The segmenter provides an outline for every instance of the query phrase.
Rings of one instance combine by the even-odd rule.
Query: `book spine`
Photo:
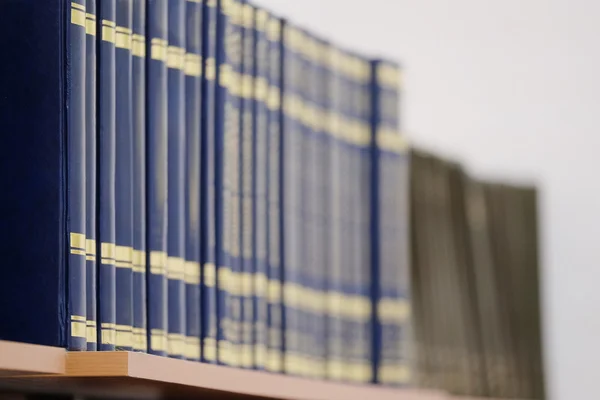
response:
[[[341,230],[342,214],[341,200],[342,181],[341,158],[342,146],[340,134],[341,130],[341,113],[340,106],[342,90],[342,77],[340,72],[341,54],[337,48],[330,46],[328,56],[331,73],[329,89],[328,114],[328,122],[331,139],[331,145],[329,151],[331,161],[330,166],[331,195],[329,200],[330,214],[331,219],[329,228],[330,236],[330,263],[327,273],[328,288],[327,297],[327,325],[328,329],[327,352],[327,377],[332,380],[341,380],[343,369],[343,346],[342,337],[343,333],[342,318],[342,300],[341,274],[342,264],[341,241]]]
[[[96,179],[96,83],[96,0],[87,0],[85,25],[86,35],[86,71],[85,84],[86,98],[85,102],[86,110],[85,114],[86,146],[85,158],[86,168],[85,176],[86,196],[86,299],[86,329],[87,351],[93,351],[97,349],[97,325],[96,271]]]
[[[315,90],[317,86],[315,81],[316,75],[315,43],[314,38],[308,34],[304,35],[303,55],[305,65],[303,73],[303,112],[302,119],[304,126],[304,152],[303,157],[306,163],[303,176],[304,210],[303,218],[304,256],[302,267],[303,302],[302,307],[305,319],[303,337],[303,355],[306,365],[304,375],[313,378],[317,378],[319,374],[318,359],[319,350],[318,335],[318,318],[320,301],[316,287],[316,272],[319,267],[321,253],[319,232],[317,227],[318,199],[317,189],[319,161],[317,150],[317,131],[315,124]]]
[[[167,0],[147,0],[146,10],[147,27],[146,102],[146,137],[147,239],[147,308],[149,353],[159,355],[167,355],[168,297],[168,287],[166,274],[167,266],[167,220],[168,167],[167,163],[168,151],[168,135],[167,92],[168,84],[167,61],[168,13]]]
[[[203,308],[201,325],[202,335],[202,360],[214,364],[217,360],[217,315],[216,256],[215,179],[215,140],[216,92],[217,86],[216,75],[217,4],[217,0],[206,0],[203,4],[202,43],[203,67],[201,93],[202,97],[201,126],[202,141],[201,146],[201,191],[204,195],[202,205],[201,254],[202,260],[201,295]]]
[[[86,288],[86,189],[85,181],[86,173],[86,137],[85,133],[86,77],[86,11],[85,0],[71,1],[71,6],[69,14],[70,20],[68,27],[68,46],[67,53],[70,64],[69,76],[70,80],[70,88],[67,99],[67,133],[68,153],[67,180],[68,194],[67,203],[69,242],[70,249],[68,259],[68,291],[69,333],[67,346],[71,350],[87,350],[86,329],[87,315]]]
[[[226,153],[229,149],[231,136],[238,122],[233,119],[237,111],[233,96],[229,90],[237,85],[237,79],[234,73],[232,56],[238,39],[238,31],[232,21],[236,14],[239,3],[235,0],[217,0],[217,9],[216,61],[217,69],[216,79],[215,140],[215,171],[213,184],[215,193],[215,215],[217,283],[217,355],[219,363],[227,365],[234,363],[230,338],[231,332],[227,315],[229,304],[229,289],[231,285],[231,271],[229,249],[230,236],[229,213],[230,190],[229,183],[229,172],[231,157]]]
[[[167,245],[168,315],[167,354],[174,358],[183,358],[184,352],[185,318],[185,282],[184,277],[185,259],[185,185],[185,77],[184,73],[185,61],[185,0],[168,0],[168,44],[167,53],[168,81],[168,156],[168,188]]]
[[[186,32],[185,75],[185,113],[186,147],[185,196],[185,299],[186,320],[185,347],[184,354],[186,359],[200,361],[200,319],[201,315],[200,282],[200,229],[201,193],[200,189],[201,173],[200,167],[201,159],[201,133],[200,129],[201,91],[202,4],[200,0],[188,0],[186,6]]]
[[[132,104],[133,162],[133,260],[132,304],[133,308],[133,351],[147,352],[146,283],[146,155],[146,111],[146,90],[145,86],[146,68],[146,0],[134,0],[132,14]]]
[[[132,292],[133,230],[133,167],[132,156],[133,152],[132,115],[132,2],[128,0],[116,0],[115,58],[116,72],[115,84],[119,89],[116,93],[116,135],[115,152],[116,158],[115,169],[115,225],[116,257],[115,261],[116,287],[116,350],[131,351],[133,347],[132,334],[133,317]]]
[[[252,250],[254,266],[255,327],[254,360],[256,369],[265,369],[266,356],[267,288],[267,214],[266,210],[267,202],[267,153],[266,155],[268,134],[267,106],[266,102],[268,93],[268,44],[266,34],[268,26],[269,15],[265,9],[256,9],[256,51],[255,55],[254,104],[255,124],[254,124],[252,157],[253,161],[252,210],[253,229],[252,234],[253,239]]]
[[[281,157],[282,151],[281,146],[282,110],[281,106],[282,64],[281,37],[282,23],[279,18],[271,16],[267,29],[267,35],[269,42],[269,90],[267,102],[268,110],[268,165],[267,170],[268,194],[268,224],[267,229],[268,259],[267,276],[268,280],[267,289],[268,310],[267,315],[267,354],[265,366],[269,372],[281,372],[283,367],[282,348],[283,341],[282,332],[282,291],[281,280],[282,276],[281,255],[282,238],[281,221],[281,186],[282,173]]]
[[[358,183],[358,226],[359,232],[357,245],[360,249],[357,268],[357,288],[359,316],[360,324],[357,330],[357,341],[358,347],[356,368],[353,375],[354,381],[366,383],[373,381],[371,344],[372,338],[371,326],[372,314],[370,283],[371,278],[370,269],[370,258],[371,248],[369,235],[370,213],[370,171],[371,167],[370,150],[371,135],[369,122],[370,114],[370,65],[368,60],[358,58],[356,70],[358,82],[357,92],[357,108],[358,128],[356,137],[358,148],[358,164],[357,169]]]
[[[315,158],[314,181],[314,198],[315,204],[314,223],[316,262],[312,269],[312,285],[315,293],[313,306],[314,312],[314,352],[313,357],[315,373],[315,377],[322,379],[326,377],[326,342],[327,336],[326,313],[326,277],[329,266],[328,258],[329,244],[329,236],[326,231],[329,224],[329,199],[330,183],[328,178],[330,169],[328,153],[329,139],[326,120],[324,112],[327,82],[328,78],[326,60],[326,45],[322,40],[314,39],[312,55],[314,61],[312,106],[314,138],[313,149]]]
[[[242,87],[242,98],[240,108],[240,134],[237,150],[241,160],[238,166],[239,186],[237,192],[234,196],[235,202],[232,212],[237,213],[240,227],[240,239],[238,251],[234,256],[234,264],[240,272],[242,302],[241,319],[241,365],[246,368],[251,368],[254,364],[253,350],[254,336],[254,272],[252,262],[252,225],[251,200],[250,196],[252,184],[252,140],[254,128],[254,106],[255,52],[255,8],[246,2],[243,7],[243,56]]]
[[[97,32],[99,39],[97,46],[98,62],[98,87],[97,91],[98,101],[98,128],[97,161],[98,185],[97,190],[98,198],[97,221],[98,235],[97,250],[100,260],[98,268],[98,349],[104,351],[114,350],[116,342],[116,277],[115,265],[116,253],[115,238],[116,234],[115,217],[116,121],[116,76],[115,53],[115,32],[116,2],[108,0],[99,2]]]
[[[372,259],[372,266],[375,270],[372,288],[374,294],[375,336],[373,341],[375,345],[375,381],[391,385],[404,385],[409,383],[410,375],[407,353],[410,328],[410,291],[408,267],[407,162],[405,139],[398,133],[398,86],[400,82],[400,72],[398,67],[385,62],[375,61],[372,64],[372,135],[374,139],[373,153],[373,171],[372,180],[375,185],[372,212],[372,247],[376,257]]]
[[[283,143],[284,203],[284,253],[285,273],[283,287],[283,304],[285,316],[284,370],[287,374],[296,375],[299,370],[299,358],[300,344],[298,331],[299,327],[299,313],[298,309],[299,295],[298,257],[300,252],[299,245],[299,195],[298,178],[301,172],[298,167],[300,162],[298,153],[300,133],[298,117],[301,111],[299,99],[297,92],[299,68],[298,61],[298,29],[286,23],[283,32],[285,66],[283,103],[284,111]]]

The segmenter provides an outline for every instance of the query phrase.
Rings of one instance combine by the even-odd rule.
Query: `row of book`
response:
[[[412,302],[414,313],[414,384],[468,396],[521,399],[545,399],[542,349],[537,224],[537,191],[535,186],[486,181],[470,177],[459,164],[420,150],[412,150],[411,155],[411,248]]]
[[[405,347],[409,343],[410,309],[408,298],[408,162],[406,144],[398,129],[400,68],[392,62],[373,60],[340,48],[244,0],[21,0],[3,2],[0,44],[6,61],[0,62],[0,119],[5,133],[0,138],[0,178],[4,214],[0,240],[5,266],[0,284],[0,338],[64,347],[72,351],[127,350],[290,374],[359,382],[408,383],[410,376]]]

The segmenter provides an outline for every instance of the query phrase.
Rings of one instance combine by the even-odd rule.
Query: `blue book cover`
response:
[[[281,281],[282,277],[282,261],[281,257],[282,237],[282,177],[282,140],[281,135],[283,123],[281,91],[283,74],[282,67],[282,20],[272,15],[267,26],[267,36],[269,47],[269,66],[268,77],[269,91],[267,100],[268,114],[267,194],[268,208],[267,241],[268,245],[267,274],[268,281],[267,292],[268,310],[267,315],[267,355],[265,368],[270,372],[281,372],[283,368],[283,336],[282,289]]]
[[[86,97],[85,104],[86,110],[85,114],[86,134],[85,144],[86,148],[85,158],[86,168],[85,176],[86,196],[86,314],[86,328],[87,350],[92,351],[97,349],[97,316],[96,243],[96,176],[96,122],[96,87],[97,83],[96,46],[96,0],[86,0],[86,18],[85,22],[86,38],[86,62],[85,93]]]
[[[407,203],[407,175],[408,162],[406,141],[399,133],[398,105],[399,101],[400,67],[388,61],[374,60],[371,65],[371,96],[372,168],[371,183],[372,187],[371,210],[371,252],[373,311],[373,340],[374,378],[376,382],[392,385],[405,385],[410,383],[410,370],[408,353],[410,333],[410,283],[408,279],[408,216],[406,207],[395,208]]]
[[[9,210],[3,218],[1,249],[7,265],[20,266],[18,274],[4,274],[0,286],[1,304],[18,304],[18,307],[1,307],[0,314],[2,321],[0,335],[3,339],[63,347],[73,350],[86,350],[86,185],[86,10],[84,1],[50,0],[46,1],[26,0],[1,4],[5,22],[0,29],[3,52],[9,62],[2,63],[0,78],[3,94],[0,100],[0,117],[7,132],[20,132],[2,135],[0,149],[0,168],[11,173],[1,174],[0,180],[4,188],[3,205]]]
[[[147,352],[147,343],[146,266],[146,129],[146,87],[145,82],[146,72],[146,0],[133,0],[132,21],[132,98],[133,166],[133,180],[132,184],[133,192],[133,260],[132,264],[133,272],[132,282],[133,334],[133,351]]]
[[[326,107],[328,115],[327,122],[330,138],[329,154],[330,162],[330,171],[329,176],[331,193],[329,198],[330,222],[328,230],[329,234],[329,265],[326,271],[327,289],[327,350],[326,377],[331,380],[342,380],[343,357],[341,301],[341,239],[340,235],[341,231],[341,176],[341,142],[339,133],[341,116],[339,104],[341,91],[342,78],[339,65],[341,59],[339,50],[333,45],[328,48],[327,58],[330,69],[329,83],[327,88],[328,96]]]
[[[116,154],[115,171],[115,196],[116,260],[116,349],[128,351],[133,349],[132,331],[133,319],[133,291],[132,273],[133,251],[133,159],[132,78],[132,2],[128,0],[116,0],[115,60],[116,72],[116,134],[115,150]]]
[[[241,63],[241,42],[239,22],[240,4],[237,0],[218,0],[216,48],[216,74],[215,127],[214,160],[215,168],[214,181],[216,230],[217,300],[217,355],[219,363],[227,365],[237,365],[237,356],[232,349],[232,339],[235,330],[228,319],[229,293],[231,289],[235,289],[237,280],[231,274],[231,258],[230,254],[231,230],[230,188],[231,178],[231,140],[239,126],[239,103],[236,99],[235,91],[238,87],[238,76]]]
[[[168,110],[167,106],[168,94],[167,45],[168,31],[168,0],[147,0],[146,52],[147,56],[146,71],[146,193],[147,212],[146,216],[147,234],[146,238],[147,264],[147,316],[148,350],[150,354],[167,355],[168,303],[167,260],[167,237],[168,205],[167,201],[168,185]]]
[[[241,84],[242,94],[240,106],[240,132],[237,150],[241,160],[238,166],[239,186],[235,198],[237,202],[232,211],[238,215],[240,231],[240,240],[237,254],[233,254],[234,269],[240,273],[242,302],[241,307],[241,320],[239,325],[241,329],[241,367],[250,368],[254,366],[253,344],[254,340],[254,273],[252,261],[252,243],[253,239],[252,228],[253,224],[251,191],[253,179],[252,170],[252,140],[254,129],[254,87],[256,34],[255,33],[255,8],[250,4],[246,3],[243,7],[242,19],[243,23],[242,33],[243,41],[242,80]]]
[[[185,88],[185,38],[186,32],[185,22],[186,0],[168,0],[168,43],[167,56],[168,78],[168,186],[167,261],[168,295],[168,343],[167,352],[170,357],[183,358],[184,354],[185,320],[185,202]]]
[[[257,8],[255,26],[255,67],[254,90],[254,114],[255,122],[253,127],[252,148],[252,172],[253,176],[250,196],[252,204],[252,259],[254,266],[254,295],[255,307],[254,311],[255,327],[254,360],[256,369],[264,369],[266,358],[266,344],[267,334],[266,330],[267,314],[267,243],[267,181],[267,149],[268,127],[267,101],[268,91],[269,50],[266,32],[268,28],[269,15],[266,10]]]
[[[301,340],[301,331],[302,325],[300,305],[301,289],[300,265],[302,253],[301,243],[301,182],[303,161],[301,148],[302,144],[302,103],[300,95],[301,77],[300,51],[301,47],[300,31],[287,22],[284,26],[284,87],[283,106],[284,110],[283,143],[283,162],[284,184],[283,192],[284,202],[284,256],[285,270],[283,290],[283,299],[285,318],[284,371],[289,374],[296,375],[300,374],[303,368]]]
[[[201,194],[200,189],[201,175],[201,133],[200,129],[201,119],[201,77],[202,23],[202,2],[198,0],[188,0],[186,6],[186,42],[185,65],[185,128],[186,132],[185,205],[185,306],[186,318],[185,349],[184,354],[186,359],[196,361],[200,360],[200,319],[201,315],[200,284],[200,228]]]
[[[98,241],[97,246],[99,259],[98,268],[98,349],[104,351],[114,350],[116,343],[116,273],[115,268],[116,250],[115,241],[116,235],[115,204],[116,132],[116,92],[115,35],[116,2],[109,0],[99,2],[97,32],[99,40],[97,45],[98,67],[97,106],[97,162],[98,184],[97,188],[98,202],[97,215]]]
[[[202,44],[203,66],[201,92],[202,100],[201,113],[201,191],[203,198],[201,204],[201,257],[202,263],[201,290],[202,318],[201,322],[202,342],[202,360],[214,364],[217,360],[217,318],[216,255],[215,180],[215,135],[216,93],[217,85],[216,78],[217,1],[213,0],[207,0],[203,3]]]

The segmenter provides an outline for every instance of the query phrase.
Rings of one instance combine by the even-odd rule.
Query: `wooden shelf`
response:
[[[66,351],[64,349],[51,347],[28,344],[5,341],[0,341],[0,377],[8,376],[23,375],[65,374]]]
[[[307,379],[268,373],[179,360],[139,353],[123,352],[67,352],[63,349],[0,341],[0,389],[21,392],[65,393],[84,395],[101,395],[106,398],[112,397],[139,399],[192,399],[251,399],[258,398],[292,400],[362,400],[366,399],[389,400],[449,400],[450,396],[438,391],[414,389],[395,389],[376,386],[347,384]]]

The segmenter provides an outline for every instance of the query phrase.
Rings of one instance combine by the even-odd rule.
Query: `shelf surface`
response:
[[[65,360],[66,351],[61,348],[50,347],[6,341],[0,341],[0,377],[8,376],[25,375],[65,374]]]

